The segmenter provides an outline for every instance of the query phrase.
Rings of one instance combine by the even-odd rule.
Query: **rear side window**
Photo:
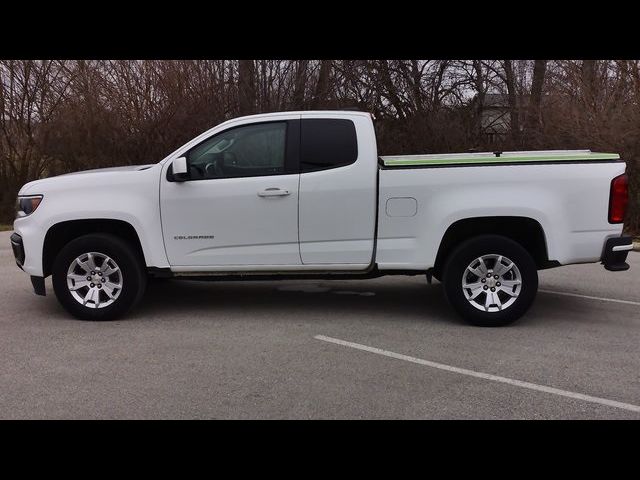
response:
[[[358,157],[355,125],[351,120],[341,119],[303,119],[301,123],[301,156],[300,160],[301,172],[305,172],[340,167],[354,163]]]

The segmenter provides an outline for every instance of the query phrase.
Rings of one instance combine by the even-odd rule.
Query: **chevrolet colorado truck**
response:
[[[232,119],[212,128],[154,164],[91,170],[32,181],[21,188],[17,201],[17,216],[11,241],[17,264],[30,276],[36,294],[45,295],[45,278],[51,274],[54,293],[67,312],[82,319],[107,320],[121,316],[140,300],[150,277],[171,277],[191,279],[359,279],[390,275],[422,275],[442,281],[448,302],[466,320],[478,326],[503,326],[524,315],[534,299],[538,284],[537,270],[569,264],[601,262],[608,271],[628,270],[625,260],[633,239],[621,234],[628,195],[624,163],[617,154],[594,153],[588,150],[392,156],[378,157],[372,115],[360,111],[305,111],[262,114]]]

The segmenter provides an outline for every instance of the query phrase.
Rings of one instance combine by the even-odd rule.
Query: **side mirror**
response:
[[[175,181],[180,182],[184,181],[189,179],[189,172],[186,157],[177,157],[172,162],[172,170],[173,176]]]

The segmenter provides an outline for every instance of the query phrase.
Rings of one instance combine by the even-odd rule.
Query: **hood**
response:
[[[19,195],[43,194],[51,190],[59,190],[80,188],[94,184],[105,186],[115,186],[123,181],[127,180],[121,176],[128,176],[136,172],[151,169],[155,164],[143,165],[125,166],[86,170],[82,171],[69,173],[33,181],[26,184],[20,189]]]
[[[59,176],[78,175],[90,173],[106,172],[129,171],[137,171],[146,169],[150,168],[153,164],[147,164],[149,165],[144,165],[122,166],[105,168],[93,169],[86,170],[59,175]]]

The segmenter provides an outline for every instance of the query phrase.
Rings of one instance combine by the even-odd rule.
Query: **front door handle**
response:
[[[290,195],[291,192],[285,189],[283,189],[272,187],[258,192],[258,196],[263,197],[281,196],[285,196]]]

